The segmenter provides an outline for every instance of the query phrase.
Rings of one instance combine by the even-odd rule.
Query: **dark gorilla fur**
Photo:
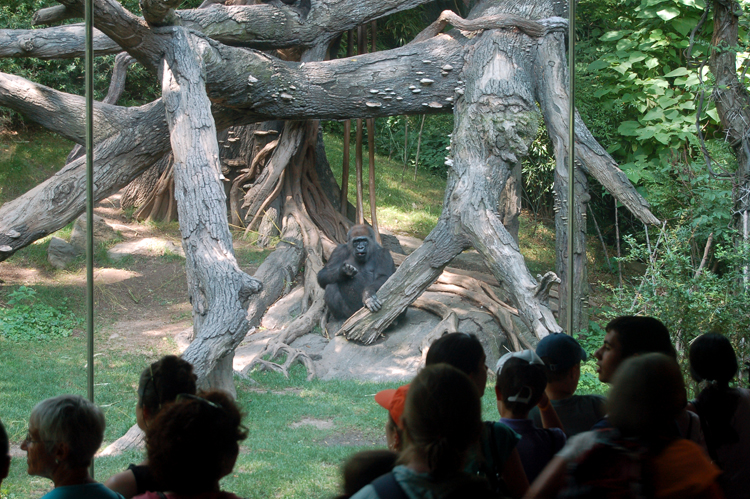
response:
[[[345,319],[364,306],[374,313],[382,307],[376,293],[383,284],[395,271],[395,265],[389,251],[383,248],[377,243],[373,229],[365,225],[355,225],[348,232],[346,244],[339,245],[333,252],[326,266],[317,275],[319,285],[325,289],[325,302],[332,315],[338,319]]]

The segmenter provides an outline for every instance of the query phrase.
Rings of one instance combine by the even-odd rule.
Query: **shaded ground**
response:
[[[98,258],[94,273],[96,329],[98,333],[98,350],[121,349],[132,353],[145,352],[166,340],[172,343],[174,352],[178,352],[178,345],[173,341],[176,335],[192,327],[191,307],[188,301],[184,259],[165,248],[171,243],[181,246],[177,223],[162,225],[130,221],[119,207],[119,195],[115,195],[97,204],[95,214],[101,217],[123,237],[119,244],[147,239],[164,242],[160,247],[157,243],[149,255],[129,255],[121,259]],[[79,261],[62,271],[56,270],[49,265],[33,266],[25,258],[14,258],[0,264],[0,285],[5,292],[20,285],[42,285],[60,288],[62,292],[82,301],[85,296],[86,276],[85,266]],[[250,274],[254,273],[265,254],[245,241],[237,240],[235,246],[241,268]]]

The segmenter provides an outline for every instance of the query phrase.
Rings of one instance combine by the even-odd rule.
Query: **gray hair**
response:
[[[55,444],[64,443],[69,447],[69,455],[66,464],[72,468],[87,467],[101,444],[106,425],[103,413],[97,406],[78,395],[60,395],[39,402],[32,410],[29,423],[36,428],[41,440]]]

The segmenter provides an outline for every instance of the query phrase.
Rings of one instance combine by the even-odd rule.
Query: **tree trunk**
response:
[[[206,46],[179,28],[174,33],[172,46],[164,61],[162,81],[162,89],[174,157],[175,192],[185,253],[189,295],[193,310],[194,339],[182,356],[193,365],[201,388],[228,389],[234,394],[231,363],[234,348],[244,337],[249,328],[246,312],[250,297],[262,288],[261,282],[240,271],[234,255],[231,234],[228,230],[225,195],[219,177],[221,169],[214,120],[210,113],[205,112],[210,107],[200,66],[193,54],[203,54]]]
[[[736,57],[739,24],[738,13],[743,11],[736,0],[715,0],[713,4],[714,10],[714,30],[712,38],[713,49],[709,61],[710,69],[715,78],[713,97],[722,125],[727,133],[727,139],[737,158],[738,167],[735,177],[733,194],[735,222],[740,234],[744,234],[742,242],[747,243],[748,237],[748,220],[750,213],[750,94],[737,76]],[[744,286],[747,288],[747,277]]]

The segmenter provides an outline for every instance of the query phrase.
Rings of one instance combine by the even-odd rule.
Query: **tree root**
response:
[[[298,361],[307,369],[308,373],[307,380],[310,381],[315,377],[315,368],[312,359],[304,352],[298,349],[293,348],[286,344],[280,341],[274,341],[273,344],[269,343],[259,356],[244,368],[240,373],[246,377],[252,369],[257,366],[262,371],[281,372],[287,379],[289,376],[289,369],[294,363]],[[286,354],[286,359],[283,364],[275,362],[272,362],[282,354]],[[268,361],[261,358],[266,355],[268,356]]]

